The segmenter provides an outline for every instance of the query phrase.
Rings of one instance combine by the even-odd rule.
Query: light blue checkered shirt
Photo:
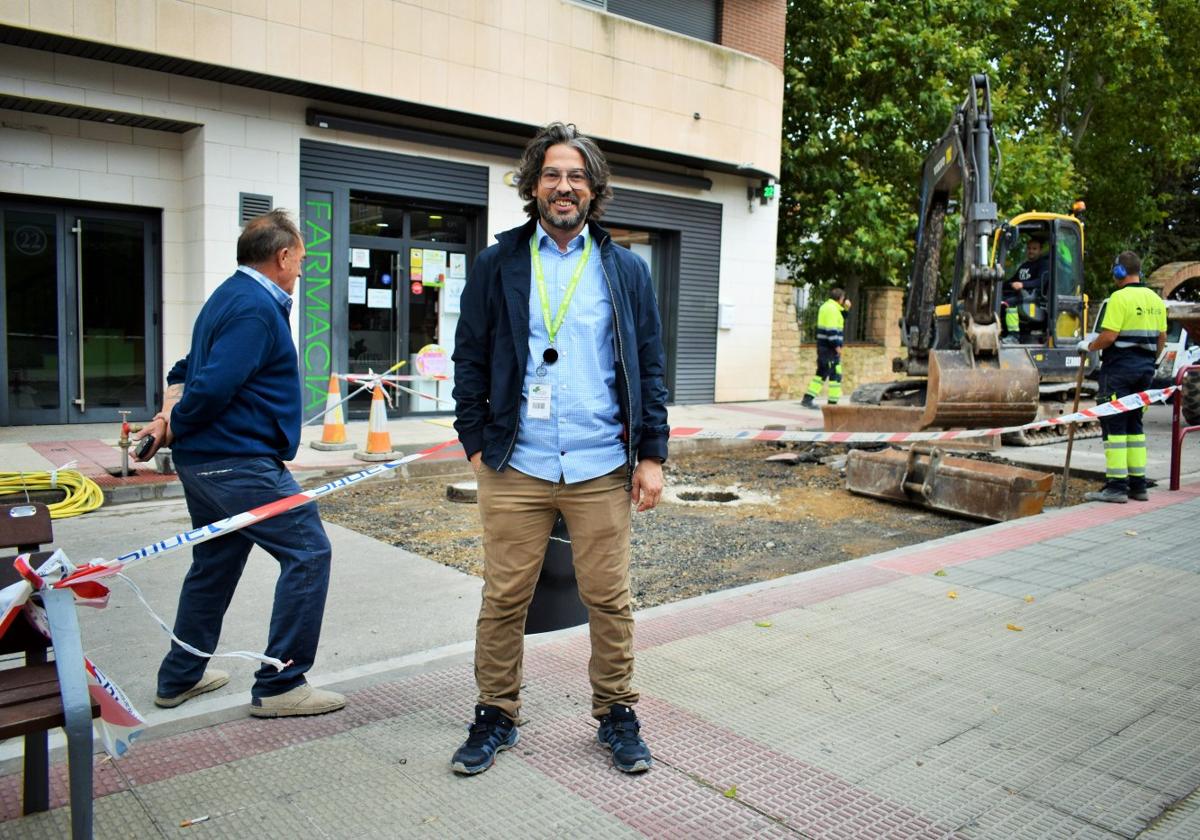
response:
[[[246,274],[255,280],[271,294],[272,298],[284,308],[286,313],[290,316],[293,301],[291,296],[263,274],[250,266],[239,265],[237,270]]]
[[[608,474],[626,462],[617,390],[612,304],[602,270],[600,249],[595,243],[556,338],[559,357],[539,380],[551,385],[551,407],[549,420],[528,418],[529,383],[539,381],[536,371],[549,340],[530,257],[529,356],[523,384],[520,428],[509,464],[522,473],[553,482],[577,483]],[[570,242],[565,255],[538,223],[536,231],[551,316],[555,316],[589,235],[587,228]]]

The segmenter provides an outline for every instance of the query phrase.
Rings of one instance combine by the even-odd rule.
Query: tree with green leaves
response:
[[[992,82],[995,128],[1000,146],[994,193],[1002,218],[1032,209],[1066,212],[1075,197],[1087,200],[1088,278],[1093,295],[1104,294],[1112,255],[1126,246],[1142,251],[1152,264],[1166,248],[1175,259],[1188,248],[1168,232],[1195,215],[1195,176],[1200,157],[1200,48],[1192,34],[1200,30],[1200,5],[1193,0],[1044,0],[1038,3],[918,0],[879,1],[789,0],[785,93],[779,256],[797,282],[824,287],[907,283],[914,245],[921,162],[944,130],[973,73],[987,72]]]

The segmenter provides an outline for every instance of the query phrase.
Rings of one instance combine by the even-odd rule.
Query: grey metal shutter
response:
[[[359,189],[433,200],[443,203],[486,206],[488,194],[488,167],[363,148],[301,139],[300,152],[300,177],[335,184],[343,184]]]
[[[715,397],[715,373],[722,222],[722,204],[620,188],[615,188],[613,199],[600,223],[678,233],[678,279],[674,309],[676,338],[675,346],[665,348],[675,372],[673,402],[678,404],[711,403]]]
[[[609,12],[710,42],[717,43],[719,30],[719,3],[715,0],[608,0],[607,7]]]

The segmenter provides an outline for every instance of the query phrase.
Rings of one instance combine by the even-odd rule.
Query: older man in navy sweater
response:
[[[208,298],[194,326],[190,353],[170,370],[163,410],[137,437],[153,434],[158,444],[170,443],[194,528],[300,492],[283,462],[295,457],[300,437],[301,398],[296,351],[290,332],[289,313],[305,250],[298,228],[285,211],[277,210],[248,222],[237,243],[238,270]],[[308,686],[304,676],[315,660],[329,580],[331,549],[314,502],[193,547],[193,560],[181,591],[174,630],[176,637],[204,653],[215,650],[225,614],[252,546],[257,543],[280,563],[266,653],[289,664],[281,672],[266,664],[256,672],[250,715],[265,717],[312,715],[334,711],[346,705],[342,695]],[[167,709],[227,684],[229,675],[206,665],[207,660],[174,643],[159,669],[156,705]]]

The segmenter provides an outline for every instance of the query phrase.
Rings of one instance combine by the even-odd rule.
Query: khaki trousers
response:
[[[631,497],[625,489],[625,468],[585,482],[567,484],[534,478],[509,468],[500,473],[483,464],[478,475],[478,498],[484,541],[484,588],[476,635],[475,670],[479,703],[496,707],[513,720],[519,717],[525,620],[557,514],[562,513],[572,541],[573,562],[581,600],[588,609],[591,646],[589,673],[593,696],[592,715],[602,717],[614,703],[633,705],[639,697],[631,688],[633,665],[633,624],[629,575],[630,551]]]

